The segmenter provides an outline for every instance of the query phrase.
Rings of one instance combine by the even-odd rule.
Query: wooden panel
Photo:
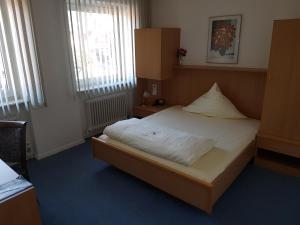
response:
[[[160,28],[146,28],[142,29],[135,29],[135,39],[136,69],[137,77],[140,78],[156,79],[160,79],[161,75],[161,36],[162,32]]]
[[[283,20],[274,22],[272,42],[268,75],[261,126],[258,137],[258,147],[271,150],[280,153],[295,157],[300,158],[300,103],[299,105],[300,90],[299,86],[300,80],[300,42],[300,19],[293,19],[291,20]]]
[[[162,63],[162,70],[161,79],[164,80],[169,78],[172,77],[173,73],[173,69],[178,63],[177,54],[177,50],[180,46],[180,29],[176,28],[166,28],[162,29],[162,59],[161,57]]]
[[[300,57],[299,53],[300,49],[299,39],[300,37],[300,20],[285,20],[283,21],[275,21],[274,25],[269,67],[268,78],[265,95],[264,105],[261,128],[261,133],[265,133],[265,134],[300,140],[300,119],[299,121],[300,109],[299,99],[300,93],[299,88],[297,87],[300,81],[299,65]]]
[[[141,117],[141,118],[154,114],[152,113],[156,113],[155,112],[145,109],[142,108],[142,106],[135,106],[133,109],[133,116]]]
[[[293,140],[296,140],[300,142],[300,86],[300,32],[300,21],[299,19],[295,26],[296,33],[295,34],[297,41],[292,45],[294,46],[293,59],[291,69],[291,80],[288,91],[289,97],[287,100],[287,107],[286,122],[283,129],[284,131],[284,137],[287,137]],[[299,144],[299,149],[300,150],[300,146]],[[300,151],[299,152],[300,156]]]
[[[268,149],[280,153],[295,157],[300,158],[300,142],[298,141],[292,141],[292,140],[274,136],[266,135],[260,132],[258,135],[257,140],[257,146],[260,148]]]
[[[181,105],[185,105],[189,104],[203,94],[208,91],[215,81],[218,83],[224,95],[228,97],[238,109],[248,117],[259,119],[261,115],[266,78],[266,74],[265,70],[253,70],[231,69],[221,67],[212,69],[209,67],[177,67],[174,71],[174,76],[169,80],[162,83],[162,94],[166,99],[168,104],[175,105],[179,104]]]
[[[165,96],[162,96],[162,91],[161,87],[162,81],[158,80],[154,80],[138,78],[137,80],[136,95],[136,99],[135,104],[138,105],[144,104],[148,105],[152,105],[155,101],[155,100],[159,98],[163,98]],[[147,99],[145,104],[145,99],[142,98],[144,90],[150,93],[150,95]],[[152,86],[153,84],[157,85],[157,95],[152,95]]]
[[[263,149],[258,149],[255,159],[255,164],[264,168],[272,170],[276,172],[282,173],[287,175],[300,177],[300,158],[296,158],[288,156],[271,151],[270,151]]]
[[[225,191],[232,183],[245,167],[250,160],[253,159],[256,151],[256,145],[254,141],[252,141],[245,150],[241,152],[239,156],[228,166],[224,172],[217,177],[213,183],[215,187],[212,194],[212,198],[213,202],[216,202],[217,200]]]
[[[163,80],[167,79],[171,77],[173,73],[172,71],[174,66],[178,64],[177,57],[177,50],[180,45],[180,28],[144,28],[135,30],[136,54],[136,72],[138,78],[145,78],[155,80]]]
[[[262,73],[266,73],[267,71],[267,69],[261,68],[251,68],[241,67],[223,66],[218,66],[200,65],[179,65],[174,68],[176,69],[187,69],[204,70],[209,70],[226,71],[230,71],[245,72]]]
[[[300,169],[296,167],[291,166],[290,163],[291,162],[284,163],[276,161],[276,160],[259,157],[256,157],[255,162],[255,164],[264,168],[267,169],[284,174],[291,176],[293,176],[300,177]]]
[[[17,195],[10,198],[0,203],[0,220],[1,224],[10,225],[41,225],[41,222],[39,213],[39,209],[37,203],[35,192],[33,188],[23,191]]]
[[[171,106],[167,105],[159,106],[143,105],[140,105],[138,106],[134,106],[133,111],[133,115],[136,116],[140,117],[144,117],[148,116],[165,109]]]

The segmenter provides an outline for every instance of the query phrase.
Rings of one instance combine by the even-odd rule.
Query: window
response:
[[[114,62],[118,61],[115,54],[111,54],[110,50],[111,46],[109,42],[114,39],[113,32],[113,20],[112,15],[95,13],[83,12],[81,16],[86,17],[86,29],[82,32],[82,36],[78,29],[74,29],[74,37],[72,40],[72,44],[74,45],[75,60],[77,64],[75,68],[78,74],[78,79],[80,87],[80,91],[85,89],[84,82],[85,76],[88,76],[89,83],[88,84],[92,87],[86,87],[86,89],[92,88],[93,89],[97,87],[97,77],[102,81],[99,87],[104,87],[108,83],[104,81],[106,81],[110,78],[106,76],[116,77],[117,72],[117,68]],[[85,57],[81,54],[80,47],[81,41],[84,37],[84,47],[86,48]],[[74,18],[73,23],[73,27],[79,27],[80,25],[78,21]],[[71,17],[76,18],[77,11],[71,11]]]
[[[0,2],[0,107],[1,109],[0,116],[6,115],[7,113],[11,112],[11,107],[15,106],[18,111],[20,110],[19,104],[23,102],[28,110],[30,106],[39,106],[44,104],[44,101],[36,52],[30,11],[28,0],[21,0],[17,1],[11,0],[4,0]]]
[[[72,51],[72,57],[74,76],[73,76],[76,87],[76,91],[91,94],[103,93],[135,86],[135,80],[134,38],[134,29],[140,26],[140,11],[141,0],[124,1],[116,0],[109,1],[105,0],[86,1],[80,0],[67,0],[70,44]]]

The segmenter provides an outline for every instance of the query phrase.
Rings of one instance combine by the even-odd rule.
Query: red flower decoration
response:
[[[184,56],[186,56],[187,52],[187,50],[183,48],[179,48],[178,50],[177,48],[177,57],[180,58]]]

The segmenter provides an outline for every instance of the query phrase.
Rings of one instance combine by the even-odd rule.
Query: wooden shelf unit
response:
[[[140,105],[138,106],[134,106],[133,111],[133,115],[137,117],[142,118],[148,116],[165,109],[171,106],[169,105],[158,106],[146,105]]]
[[[177,50],[180,45],[180,28],[142,28],[135,30],[135,39],[136,69],[136,73],[138,78],[150,79],[155,80],[165,80],[170,78],[173,74],[173,67],[178,64],[177,54]]]
[[[174,67],[174,69],[178,70],[182,69],[186,69],[205,70],[212,70],[225,71],[229,71],[246,72],[250,72],[256,74],[260,74],[267,73],[267,69],[265,68],[250,68],[242,67],[224,66],[219,66],[201,65],[179,65]]]

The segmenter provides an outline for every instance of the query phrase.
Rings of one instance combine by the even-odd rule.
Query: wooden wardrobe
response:
[[[140,78],[156,80],[165,80],[171,78],[173,74],[174,66],[178,64],[177,54],[177,50],[180,46],[180,28],[144,28],[140,29],[135,29],[135,40],[136,70],[137,78]]]
[[[288,20],[278,20],[274,22],[273,31],[271,50],[269,64],[267,83],[265,93],[261,125],[257,141],[258,147],[294,157],[300,158],[300,19],[292,19]]]

